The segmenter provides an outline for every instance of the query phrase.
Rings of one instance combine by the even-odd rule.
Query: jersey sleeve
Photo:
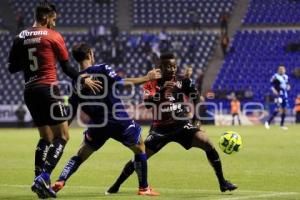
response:
[[[119,76],[117,74],[115,71],[116,70],[111,69],[113,68],[108,65],[105,65],[102,69],[101,71],[100,67],[98,72],[100,73],[103,69],[104,74],[105,74],[110,78],[117,82],[119,82],[123,83],[123,79]]]
[[[75,117],[77,113],[78,106],[79,104],[77,95],[74,93],[73,93],[69,100],[69,104],[71,105],[72,111],[68,106],[67,109],[68,107],[67,111],[70,117],[69,121],[68,119],[68,124],[70,125]]]
[[[22,39],[21,39],[18,37],[16,37],[14,41],[10,51],[9,53],[8,64],[8,68],[10,73],[14,73],[22,70],[22,64],[20,63],[22,59],[20,59],[20,55],[23,55],[22,48]]]
[[[153,82],[148,82],[144,84],[143,89],[143,96],[144,100],[147,100],[153,97],[154,97],[155,93],[156,95],[156,90],[152,83]]]
[[[148,109],[152,108],[153,103],[157,103],[157,101],[159,101],[161,96],[160,96],[159,92],[156,88],[155,82],[150,81],[146,83],[145,83],[143,87],[143,98],[145,105],[146,108]]]
[[[67,50],[64,39],[63,38],[59,33],[56,33],[55,39],[53,41],[53,47],[57,57],[59,61],[64,61],[69,60],[68,50]]]

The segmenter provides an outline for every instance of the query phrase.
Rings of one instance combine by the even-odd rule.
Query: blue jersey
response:
[[[277,92],[278,92],[280,97],[283,98],[288,98],[288,76],[286,74],[282,75],[281,75],[277,73],[272,76],[271,81],[272,87],[274,87]]]
[[[117,96],[113,94],[113,88],[115,83],[118,82],[118,84],[123,84],[123,81],[121,77],[119,77],[111,67],[105,64],[101,64],[99,65],[94,65],[80,72],[82,74],[91,74],[92,79],[97,79],[102,82],[103,89],[95,94],[91,90],[87,89],[80,89],[80,91],[77,90],[75,81],[73,84],[74,88],[74,92],[70,100],[70,104],[72,105],[74,113],[76,112],[78,105],[82,104],[81,105],[81,110],[89,116],[91,124],[102,124],[107,122],[107,125],[112,126],[115,124],[121,125],[125,128],[131,125],[134,122],[130,118],[124,107],[121,100]]]

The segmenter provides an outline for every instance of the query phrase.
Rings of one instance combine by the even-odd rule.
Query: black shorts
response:
[[[150,132],[145,141],[145,144],[147,148],[154,152],[157,152],[167,144],[170,142],[174,142],[178,143],[183,146],[186,150],[190,149],[192,146],[192,141],[194,137],[194,135],[201,130],[197,127],[192,125],[192,124],[188,122],[183,124],[175,126],[174,125],[169,127],[170,128],[151,128]]]
[[[51,96],[51,85],[39,85],[24,89],[24,99],[27,106],[31,114],[32,118],[34,122],[37,127],[48,125],[56,125],[66,121],[67,115],[65,107],[64,107],[62,99],[59,98],[60,94],[59,88],[57,86],[53,86],[53,93],[58,97]]]

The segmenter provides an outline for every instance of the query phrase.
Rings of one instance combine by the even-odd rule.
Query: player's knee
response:
[[[136,154],[145,153],[145,146],[143,142],[139,143],[130,147],[131,150]]]
[[[194,147],[198,147],[204,150],[205,151],[209,151],[213,149],[214,149],[214,147],[212,143],[204,133],[202,133],[198,132],[200,133],[196,134],[192,144]]]
[[[67,131],[66,133],[62,135],[62,138],[66,141],[68,141],[70,138],[69,133]]]

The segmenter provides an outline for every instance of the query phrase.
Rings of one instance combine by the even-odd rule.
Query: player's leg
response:
[[[300,123],[300,111],[297,111],[296,114],[296,124]]]
[[[146,139],[144,143],[146,148],[145,149],[146,155],[148,160],[151,157],[163,148],[169,141],[164,135],[163,133],[158,133],[154,130],[150,130],[150,132]],[[106,194],[111,194],[116,193],[118,192],[120,187],[128,178],[133,173],[135,169],[134,164],[134,160],[131,160],[126,163],[121,173],[115,182],[106,192]]]
[[[115,182],[106,192],[106,194],[111,194],[116,193],[118,192],[120,187],[134,172],[135,171],[134,160],[129,160],[125,165],[123,168],[121,173]],[[154,156],[155,152],[151,150],[146,147],[146,153],[147,161],[153,154]]]
[[[91,154],[99,149],[104,145],[108,138],[101,129],[94,128],[90,128],[84,132],[84,138],[82,143],[76,155],[71,158],[67,163],[61,173],[58,179],[54,185],[52,186],[53,190],[57,192],[63,188],[66,182],[71,176],[73,174],[74,174],[83,162],[88,159]],[[102,133],[101,135],[98,133]]]
[[[39,176],[37,176],[32,187],[32,190],[38,194],[44,193],[46,197],[56,197],[56,193],[52,190],[51,186],[50,175],[60,159],[67,141],[69,139],[68,130],[68,126],[67,122],[63,122],[56,125],[49,126],[49,133],[52,133],[52,141],[49,147],[48,152],[46,156],[42,172]],[[43,131],[43,127],[38,130]]]
[[[49,126],[40,126],[42,127],[38,127],[40,138],[36,147],[35,154],[35,177],[39,176],[42,173],[45,162],[50,145],[53,139],[53,134]]]
[[[237,117],[239,125],[241,125],[241,123],[240,114],[237,114]]]
[[[35,154],[35,176],[34,181],[31,187],[31,190],[38,195],[39,198],[47,198],[49,193],[45,193],[45,191],[41,188],[40,184],[35,181],[39,180],[36,178],[39,176],[43,173],[43,168],[45,164],[45,160],[47,156],[48,151],[53,138],[53,134],[49,126],[39,126],[38,129],[40,137],[40,139],[36,147]],[[47,177],[46,177],[49,181],[51,179]],[[42,181],[40,177],[40,181]]]
[[[235,114],[233,112],[232,117],[232,127],[234,124],[234,120],[235,122],[234,117],[235,119]]]
[[[129,147],[134,153],[134,161],[133,159],[134,168],[137,174],[138,178],[139,185],[139,189],[138,193],[139,195],[158,196],[159,194],[160,193],[156,192],[151,188],[149,186],[147,178],[148,169],[147,162],[147,156],[145,150],[145,145],[141,136],[140,135],[138,143],[132,146],[129,146]]]
[[[50,126],[51,131],[52,129],[53,135],[53,139],[47,154],[46,160],[44,168],[44,172],[49,174],[50,175],[56,166],[60,159],[63,153],[63,151],[67,142],[69,139],[68,127],[68,123],[66,122],[64,122],[59,124]]]
[[[287,107],[286,109],[287,104],[287,100],[284,99],[282,103],[281,104],[280,113],[281,111],[281,119],[280,126],[283,130],[287,130],[288,128],[284,125],[285,123],[285,119],[287,111]]]
[[[269,118],[265,123],[265,127],[266,129],[270,129],[270,125],[273,120],[277,115],[280,110],[281,104],[280,100],[281,101],[282,101],[281,98],[277,98],[275,99],[276,107],[273,112],[271,116]]]
[[[285,109],[283,109],[281,113],[281,117],[280,126],[283,130],[287,130],[289,128],[285,126],[285,122],[286,114],[287,110]]]
[[[39,176],[36,177],[34,182],[32,186],[32,190],[38,194],[38,195],[44,193],[46,197],[56,197],[55,192],[51,189],[50,184],[50,174],[54,163],[54,168],[56,164],[53,160],[59,160],[60,156],[61,148],[57,152],[52,150],[57,144],[57,136],[61,134],[67,133],[67,123],[62,119],[57,120],[50,114],[52,113],[56,117],[65,117],[64,107],[61,104],[59,99],[53,97],[51,91],[51,86],[47,86],[42,86],[30,88],[25,90],[24,95],[25,102],[31,114],[36,126],[38,127],[42,140],[39,141],[38,147],[43,147],[41,151],[36,151],[37,158],[37,162],[43,163],[42,172]],[[55,129],[51,125],[58,126],[65,123],[64,127]],[[48,151],[45,150],[49,143],[47,142],[52,142],[49,146]],[[59,96],[58,88],[56,92]],[[53,104],[58,106],[51,107]],[[42,158],[41,156],[42,152],[44,153]],[[52,110],[50,109],[55,108]]]
[[[216,175],[219,182],[220,188],[221,191],[224,192],[228,190],[233,190],[238,189],[236,185],[230,183],[229,181],[225,180],[223,173],[221,161],[218,153],[209,139],[203,130],[200,130],[195,133],[193,138],[192,139],[191,146],[194,147],[203,149],[206,153],[207,158],[209,161],[214,170]]]
[[[53,184],[52,189],[56,192],[60,191],[65,185],[67,181],[77,170],[82,163],[86,161],[89,157],[91,155],[96,151],[87,144],[83,142],[80,147],[77,153],[77,154],[70,158],[70,159],[66,164],[59,177],[57,181]]]

